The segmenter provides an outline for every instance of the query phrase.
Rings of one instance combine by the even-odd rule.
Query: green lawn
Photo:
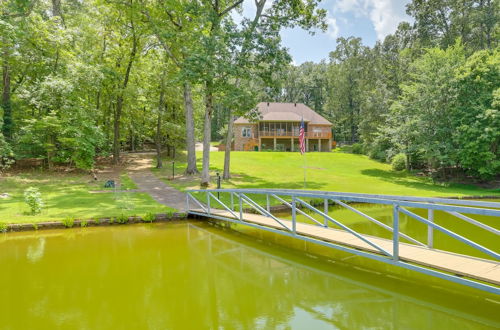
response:
[[[437,184],[427,177],[418,177],[412,174],[391,171],[391,165],[371,160],[367,156],[336,152],[330,153],[306,153],[307,181],[307,189],[346,192],[417,196],[480,196],[491,195],[500,196],[500,189],[485,189],[473,185],[455,184]],[[222,188],[272,188],[303,189],[303,157],[298,153],[272,152],[232,152],[232,170],[233,178],[222,183]],[[185,177],[168,182],[180,189],[199,188],[199,178],[185,179]],[[218,172],[222,173],[224,152],[211,152],[212,173]],[[167,165],[167,169],[154,170],[160,177],[166,177],[172,169]],[[186,165],[176,160],[176,172],[181,173]],[[201,170],[201,153],[198,154],[199,167]]]
[[[69,217],[80,219],[111,217],[122,215],[134,215],[143,216],[149,212],[159,213],[173,210],[158,203],[145,193],[114,192],[112,188],[107,193],[91,193],[90,191],[103,190],[103,182],[92,182],[91,176],[82,174],[60,174],[41,172],[32,172],[0,179],[0,193],[8,193],[10,198],[0,200],[0,222],[7,223],[28,223],[59,220]],[[40,189],[45,206],[39,215],[28,215],[28,208],[23,199],[23,191],[30,186],[36,187]],[[135,185],[128,176],[122,174],[120,178],[123,189],[135,189]]]

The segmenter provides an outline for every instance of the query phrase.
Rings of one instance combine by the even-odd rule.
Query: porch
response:
[[[274,151],[293,152],[297,152],[300,150],[299,145],[299,141],[298,137],[275,137],[271,138],[265,137],[259,137],[259,142],[258,151]],[[306,152],[331,152],[331,139],[311,138],[306,138]]]

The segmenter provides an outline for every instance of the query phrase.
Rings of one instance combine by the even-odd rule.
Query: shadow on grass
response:
[[[372,177],[375,177],[383,181],[398,185],[416,189],[430,191],[440,193],[462,193],[482,195],[486,192],[494,194],[498,193],[498,190],[485,191],[485,190],[472,185],[458,184],[455,183],[451,184],[441,184],[432,182],[430,178],[417,177],[407,173],[401,172],[400,173],[396,172],[378,169],[366,169],[361,171],[361,174]]]

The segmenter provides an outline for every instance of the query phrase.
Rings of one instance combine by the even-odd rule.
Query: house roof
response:
[[[257,109],[261,116],[260,121],[299,121],[303,118],[305,122],[309,122],[309,124],[324,125],[332,125],[330,122],[307,106],[301,103],[290,103],[262,102],[257,105]],[[249,124],[250,122],[244,115],[235,121],[235,124]]]

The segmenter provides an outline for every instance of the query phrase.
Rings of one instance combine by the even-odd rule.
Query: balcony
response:
[[[291,138],[293,137],[298,138],[299,136],[299,131],[297,130],[290,131],[282,130],[273,130],[269,131],[265,130],[267,131],[259,131],[259,137],[264,138]],[[330,139],[332,136],[331,132],[306,132],[306,138],[321,139]]]

